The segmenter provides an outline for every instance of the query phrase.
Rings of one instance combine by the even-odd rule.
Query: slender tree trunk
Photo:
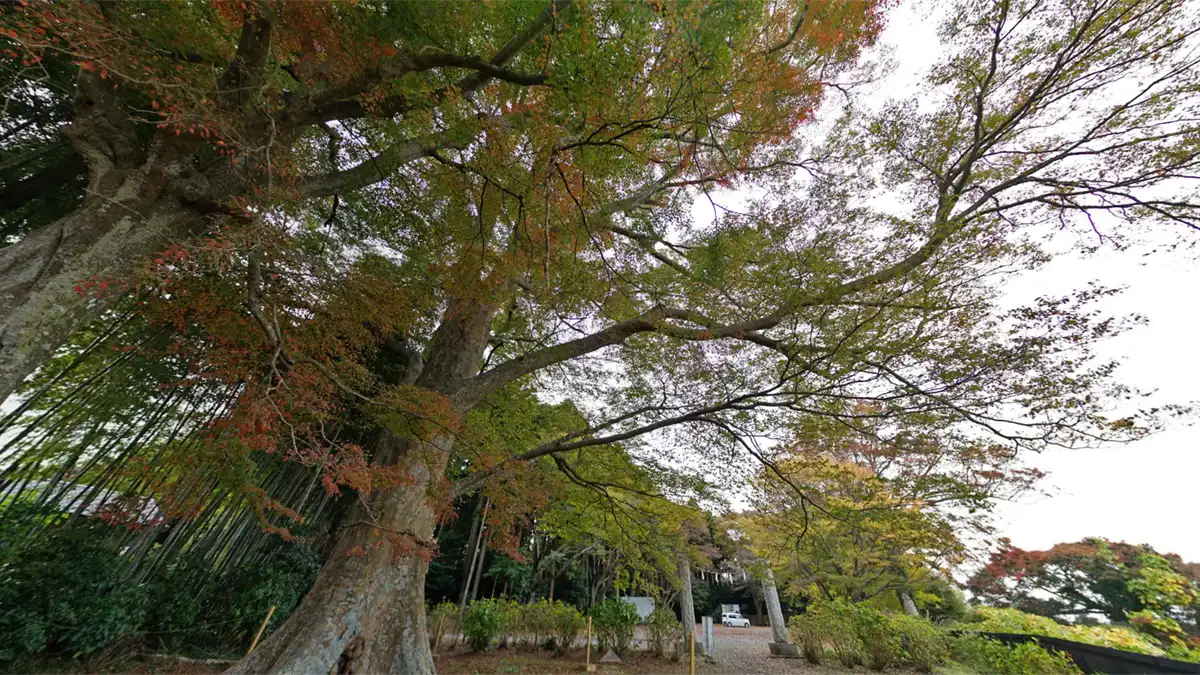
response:
[[[483,522],[486,517],[486,502],[477,502],[472,527],[468,542],[468,547],[463,550],[463,579],[458,602],[461,608],[465,608],[475,571],[477,559],[479,552],[479,540]]]
[[[484,533],[479,552],[478,565],[474,577],[471,590],[470,598],[473,603],[477,599],[480,580],[484,572],[487,550],[490,540],[491,529],[485,523],[484,528]]]

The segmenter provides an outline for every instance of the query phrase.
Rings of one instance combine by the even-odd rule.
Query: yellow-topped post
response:
[[[695,675],[695,650],[694,629],[688,632],[688,637],[690,657],[690,675]]]
[[[595,670],[595,666],[590,663],[590,654],[592,625],[592,617],[589,616],[587,622],[585,668],[586,672],[592,672]]]

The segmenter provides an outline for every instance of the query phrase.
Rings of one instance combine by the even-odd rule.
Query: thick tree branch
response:
[[[428,134],[396,143],[354,166],[324,175],[300,179],[295,188],[300,197],[315,197],[328,196],[351,191],[383,181],[402,166],[426,156],[440,148],[465,148],[474,137],[473,133],[469,135],[460,130]]]
[[[782,50],[793,44],[797,37],[806,20],[809,9],[809,3],[806,1],[802,7],[796,19],[788,37],[765,50],[768,55]]]
[[[555,16],[571,4],[570,0],[554,0],[523,30],[508,41],[488,60],[445,52],[429,52],[405,55],[376,69],[379,75],[395,78],[407,73],[420,72],[440,67],[457,67],[476,71],[451,85],[441,87],[429,93],[422,102],[403,95],[389,96],[377,104],[369,107],[360,103],[359,96],[370,89],[378,78],[364,77],[354,84],[321,95],[288,115],[300,125],[339,119],[352,119],[370,116],[384,117],[406,113],[414,109],[424,109],[443,100],[453,91],[467,98],[494,79],[525,86],[544,85],[549,77],[544,74],[522,74],[502,67],[551,24]]]
[[[262,76],[264,64],[269,54],[272,29],[272,22],[260,12],[258,5],[255,3],[250,5],[243,20],[242,29],[236,53],[221,80],[221,93],[232,105],[246,105],[250,99],[251,91]]]

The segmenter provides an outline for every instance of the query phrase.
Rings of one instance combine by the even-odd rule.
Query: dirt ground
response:
[[[714,648],[711,662],[697,652],[696,671],[697,675],[718,675],[750,673],[789,673],[799,675],[845,675],[847,671],[827,666],[815,666],[801,659],[770,658],[767,644],[771,639],[770,629],[764,627],[728,628],[718,625],[714,627]],[[436,668],[441,675],[475,675],[508,674],[549,675],[561,673],[584,672],[585,654],[582,649],[575,650],[558,659],[543,651],[504,649],[478,654],[459,649],[439,655]],[[690,672],[686,654],[680,661],[660,660],[644,652],[635,652],[624,665],[601,664],[596,672],[617,675],[681,675]],[[593,663],[600,657],[593,652]]]
[[[714,647],[711,661],[697,651],[695,672],[699,675],[728,675],[750,673],[809,675],[846,675],[850,672],[835,664],[815,666],[801,659],[770,658],[767,644],[771,639],[770,628],[728,628],[718,625],[714,629]],[[463,645],[442,649],[436,660],[436,671],[442,675],[556,675],[562,673],[583,673],[585,669],[585,651],[580,647],[556,658],[549,652],[527,648],[508,648],[473,654]],[[20,672],[73,674],[77,673],[157,675],[215,675],[228,668],[230,662],[192,660],[144,655],[115,654],[110,656],[101,655],[81,660],[32,662],[24,664]],[[680,660],[659,659],[645,651],[635,651],[624,664],[598,664],[597,673],[612,675],[687,675],[690,667],[686,653]],[[634,648],[641,650],[646,648],[645,634],[639,629]],[[601,655],[592,651],[592,662],[597,663]]]

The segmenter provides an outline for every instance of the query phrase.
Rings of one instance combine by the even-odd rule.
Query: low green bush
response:
[[[820,664],[824,653],[825,634],[819,621],[810,614],[792,616],[788,623],[789,634],[792,640],[799,645],[807,661],[813,664]]]
[[[495,639],[502,638],[507,630],[510,613],[504,600],[489,600],[474,601],[467,608],[463,616],[461,627],[461,632],[468,642],[472,650],[478,652],[485,651]]]
[[[865,646],[858,632],[855,606],[840,600],[814,602],[808,607],[807,612],[820,628],[825,644],[828,644],[837,660],[844,666],[848,668],[865,663]]]
[[[307,545],[279,541],[271,544],[258,562],[232,567],[218,575],[210,574],[210,562],[185,558],[163,569],[150,584],[153,609],[146,625],[147,637],[157,644],[157,648],[224,655],[245,651],[272,606],[276,606],[268,630],[280,626],[298,605],[315,580],[320,568],[320,557]]]
[[[978,672],[1000,675],[1080,675],[1081,671],[1067,655],[1061,652],[1047,650],[1033,642],[1010,646],[975,635],[967,635],[951,640],[951,652],[954,660]]]
[[[118,548],[125,530],[96,519],[70,519],[28,504],[9,505],[0,519],[0,663],[39,653],[71,656],[91,654],[129,640],[144,639],[152,648],[213,654],[243,653],[272,606],[277,607],[270,625],[279,626],[297,606],[319,573],[320,559],[310,546],[274,540],[261,549],[258,562],[234,566],[219,574],[212,571],[211,561],[185,556],[161,567],[149,583],[137,583],[126,578],[130,561]],[[35,536],[27,536],[34,525],[40,527]]]
[[[497,606],[504,616],[503,626],[499,635],[498,646],[506,649],[511,643],[515,644],[519,636],[524,635],[525,631],[521,624],[523,605],[514,600],[497,598],[490,600]]]
[[[554,631],[554,605],[548,599],[520,606],[519,613],[519,630],[525,637],[527,644],[535,647],[543,645],[543,639],[552,635]]]
[[[901,642],[904,661],[920,672],[930,673],[936,667],[944,663],[949,657],[948,637],[941,629],[925,619],[911,616],[898,615],[890,617],[890,626]]]
[[[442,641],[446,634],[457,632],[459,605],[449,602],[443,602],[427,610],[427,631],[431,649],[436,653]]]
[[[113,544],[118,529],[95,521],[57,522],[34,538],[12,539],[5,533],[3,562],[0,566],[0,663],[45,651],[56,652],[71,656],[91,654],[141,633],[150,601],[148,588],[121,580],[126,565]],[[16,523],[22,514],[4,513]]]
[[[674,616],[673,612],[662,607],[657,607],[645,620],[651,646],[657,657],[662,658],[666,656],[666,649],[669,644],[675,657],[679,656],[679,644],[685,640],[685,633],[682,622]]]
[[[599,643],[601,654],[610,648],[622,657],[627,654],[634,636],[635,628],[639,621],[639,616],[634,606],[618,599],[612,599],[594,606],[590,613],[593,619],[593,624]]]
[[[575,607],[560,601],[555,601],[552,613],[553,630],[555,638],[555,652],[560,655],[566,652],[574,643],[585,624],[585,618]]]
[[[799,645],[808,661],[815,664],[821,663],[827,646],[842,666],[851,667],[862,664],[880,672],[901,660],[919,671],[930,672],[948,659],[947,637],[940,628],[922,618],[890,614],[868,603],[853,604],[842,601],[819,600],[809,605],[805,614],[792,617],[788,627],[791,637]]]
[[[890,617],[872,606],[861,603],[848,607],[855,632],[862,645],[862,654],[868,667],[876,671],[883,671],[901,657],[902,646],[900,637]]]
[[[1105,625],[1090,626],[1061,624],[1050,618],[1032,614],[1009,608],[979,607],[975,611],[974,621],[963,626],[973,631],[1038,635],[1053,637],[1122,650],[1158,656],[1162,656],[1165,652],[1151,638],[1140,632],[1124,627]]]

